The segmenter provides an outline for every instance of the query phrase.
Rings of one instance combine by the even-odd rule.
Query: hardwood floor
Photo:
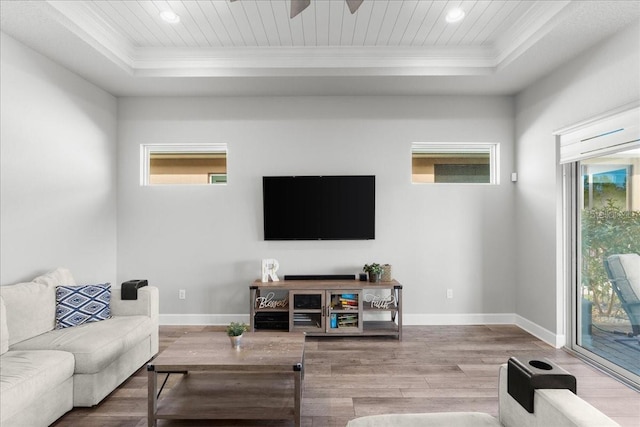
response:
[[[306,427],[343,426],[354,417],[373,414],[413,412],[478,411],[496,415],[498,410],[497,383],[498,366],[506,362],[510,356],[533,357],[546,357],[576,376],[579,396],[624,426],[640,426],[640,394],[609,377],[562,350],[556,350],[515,326],[501,325],[480,325],[476,326],[404,326],[402,342],[388,338],[308,337],[305,347],[305,374],[302,407],[302,425]],[[75,408],[55,423],[56,427],[78,426],[129,427],[147,426],[147,383],[146,370],[142,368],[100,404],[92,408]],[[293,426],[292,421],[239,421],[160,421],[159,426]],[[191,331],[220,331],[221,327],[201,326],[174,327],[162,326],[160,332],[161,349],[180,336]]]

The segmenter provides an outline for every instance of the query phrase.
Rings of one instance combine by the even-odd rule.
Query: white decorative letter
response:
[[[268,282],[269,280],[274,281],[280,281],[276,273],[279,267],[278,261],[274,259],[262,259],[262,282]]]

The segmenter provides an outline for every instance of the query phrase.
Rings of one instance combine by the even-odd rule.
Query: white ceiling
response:
[[[370,95],[467,93],[472,94],[511,94],[517,92],[563,63],[616,32],[640,19],[640,1],[497,1],[365,0],[355,14],[351,15],[344,0],[311,0],[311,5],[293,19],[289,18],[290,0],[216,0],[36,1],[0,0],[0,26],[4,32],[117,96],[142,95]],[[444,19],[448,10],[457,6],[466,11],[465,20],[449,25]],[[158,14],[170,8],[182,18],[178,24],[165,23]]]

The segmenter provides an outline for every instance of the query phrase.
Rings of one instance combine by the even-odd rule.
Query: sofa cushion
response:
[[[78,326],[82,324],[105,320],[111,317],[110,307],[111,295],[111,285],[108,283],[104,284],[79,286],[56,286],[56,329]]]
[[[74,368],[74,359],[71,353],[49,350],[40,351],[10,351],[0,356],[0,393],[2,397],[0,401],[0,414],[5,420],[26,409],[37,410],[37,405],[40,398],[44,393],[53,389],[73,376]]]
[[[69,351],[75,358],[75,374],[91,374],[101,371],[124,353],[131,349],[143,339],[152,333],[152,323],[150,318],[146,316],[126,316],[116,317],[103,321],[90,323],[71,328],[60,329],[52,331],[19,343],[11,347],[12,350],[27,350],[50,349]]]
[[[3,299],[0,295],[0,356],[8,351],[9,343],[9,336],[7,324],[6,314],[6,310]]]
[[[64,268],[58,269],[37,277],[33,281],[4,286],[0,286],[0,295],[4,300],[5,304],[10,347],[14,344],[54,329],[55,323],[55,287],[61,285],[75,285],[75,282],[69,270]]]
[[[73,286],[77,284],[76,283],[69,269],[60,267],[52,271],[37,277],[33,281],[33,282],[46,285],[54,288],[61,285]]]
[[[366,416],[354,419],[348,422],[347,427],[500,427],[501,425],[497,419],[485,413],[471,412],[452,412],[448,413],[408,414],[389,414]]]
[[[22,341],[52,330],[55,324],[55,288],[47,285],[33,282],[4,286],[0,286],[0,295],[4,300],[6,311],[7,324],[9,335],[9,346]]]

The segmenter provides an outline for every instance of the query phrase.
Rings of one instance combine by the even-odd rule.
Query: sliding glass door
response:
[[[625,151],[593,157],[564,165],[569,187],[568,196],[570,236],[572,280],[571,301],[571,321],[572,349],[626,380],[640,387],[640,336],[636,335],[640,321],[640,311],[634,309],[634,295],[626,290],[622,291],[612,286],[613,276],[609,263],[621,259],[617,255],[625,254],[622,259],[631,261],[621,271],[629,276],[628,282],[640,280],[640,264],[634,264],[635,254],[640,254],[640,148],[633,148]],[[640,290],[635,297],[640,298]]]

